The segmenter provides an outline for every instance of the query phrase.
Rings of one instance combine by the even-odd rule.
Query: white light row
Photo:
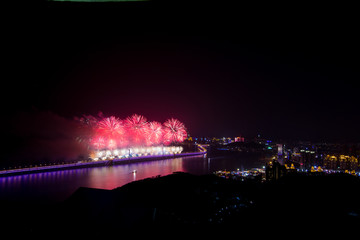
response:
[[[178,154],[182,152],[183,151],[183,147],[179,146],[169,146],[165,147],[161,146],[155,146],[153,147],[141,147],[127,148],[111,150],[105,150],[99,151],[96,153],[96,157],[92,160],[98,161],[96,160],[104,160],[108,159],[121,158],[136,157],[152,155],[159,155]]]

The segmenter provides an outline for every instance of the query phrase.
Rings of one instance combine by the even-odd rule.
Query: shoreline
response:
[[[80,168],[93,167],[108,166],[126,164],[140,162],[161,160],[169,158],[175,158],[179,157],[188,156],[203,155],[208,152],[189,152],[187,153],[172,154],[162,155],[153,155],[137,157],[123,158],[119,159],[107,160],[95,161],[81,162],[65,164],[56,165],[42,166],[37,167],[25,168],[6,170],[0,170],[0,177],[6,176],[19,175],[33,173],[45,172],[56,171],[66,169],[76,169]]]

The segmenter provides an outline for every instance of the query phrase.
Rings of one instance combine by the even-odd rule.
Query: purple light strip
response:
[[[24,168],[19,169],[3,170],[0,171],[0,176],[3,175],[15,174],[32,172],[37,171],[52,171],[64,169],[69,168],[78,168],[95,165],[104,166],[106,162],[109,162],[109,160],[101,160],[103,161],[81,162],[69,164],[66,164],[47,166],[38,167]],[[201,155],[208,153],[206,152],[192,152],[188,153],[173,154],[161,155],[153,155],[134,157],[115,159],[112,160],[113,162],[118,163],[128,161],[134,161],[144,159],[146,159],[161,160],[165,158],[180,157],[184,156]],[[158,159],[155,158],[160,158]]]

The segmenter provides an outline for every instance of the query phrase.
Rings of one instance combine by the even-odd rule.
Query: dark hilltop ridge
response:
[[[115,232],[145,234],[160,232],[166,229],[184,232],[188,231],[221,231],[225,229],[229,231],[245,231],[250,228],[257,229],[279,227],[286,229],[298,229],[299,225],[310,228],[322,226],[349,227],[359,226],[360,222],[360,183],[359,178],[348,175],[302,176],[286,176],[274,182],[263,183],[251,181],[240,181],[221,178],[214,175],[207,175],[199,176],[186,173],[175,173],[167,176],[146,179],[134,182],[112,190],[105,190],[85,188],[80,188],[67,200],[60,207],[56,218],[62,221],[51,225],[57,230],[90,234],[95,233]]]
[[[90,236],[120,234],[124,236],[155,236],[170,231],[171,235],[199,233],[203,234],[240,232],[245,233],[256,230],[256,234],[267,234],[278,229],[282,231],[307,231],[311,229],[320,229],[327,232],[332,228],[337,229],[349,229],[345,232],[350,234],[360,226],[360,183],[359,178],[347,174],[315,176],[285,176],[273,182],[242,181],[222,178],[215,175],[194,175],[186,173],[174,173],[166,176],[151,178],[133,182],[112,190],[80,188],[69,198],[60,204],[37,211],[34,215],[28,218],[34,220],[25,224],[21,228],[36,235],[49,233],[67,236],[74,234]]]

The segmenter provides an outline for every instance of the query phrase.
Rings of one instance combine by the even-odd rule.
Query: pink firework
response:
[[[110,150],[111,148],[111,150],[116,148],[117,146],[116,141],[114,139],[110,139],[108,142],[108,145],[107,145]]]
[[[97,136],[91,139],[91,143],[97,150],[101,149],[105,147],[105,139],[101,136]]]
[[[135,114],[126,119],[126,123],[129,128],[134,131],[144,131],[146,124],[147,119],[143,116],[141,115]]]
[[[147,120],[144,116],[135,114],[126,119],[126,125],[128,129],[128,133],[132,139],[135,144],[140,144],[145,142],[146,140],[146,136]]]
[[[147,126],[146,133],[147,140],[148,145],[157,145],[161,143],[162,142],[163,132],[163,128],[161,123],[154,121],[153,122],[149,122]]]
[[[122,123],[118,118],[111,116],[112,117],[105,118],[99,122],[97,128],[99,133],[103,135],[104,137],[109,138],[118,138],[124,134],[125,132],[124,127]]]
[[[183,123],[176,119],[171,118],[163,124],[155,121],[151,122],[147,122],[147,119],[141,115],[135,114],[123,120],[120,119],[113,116],[105,118],[101,112],[97,117],[89,115],[84,115],[80,118],[75,118],[79,124],[79,132],[78,141],[86,144],[93,149],[97,150],[122,148],[142,145],[153,146],[165,144],[167,145],[178,142],[183,142],[187,136],[187,132]]]
[[[165,144],[169,144],[172,142],[182,142],[186,139],[187,135],[187,132],[185,127],[183,123],[182,124],[179,120],[172,118],[171,118],[164,123],[164,142]]]

